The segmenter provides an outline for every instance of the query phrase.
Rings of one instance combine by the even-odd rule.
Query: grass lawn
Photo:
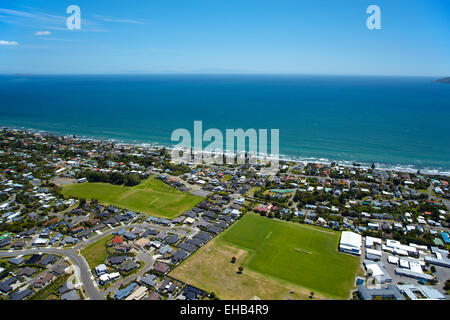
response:
[[[228,175],[224,175],[221,180],[222,182],[226,182],[232,179],[232,175],[226,174]]]
[[[92,269],[99,265],[104,263],[107,257],[106,243],[113,239],[113,235],[110,235],[97,241],[91,244],[82,250],[81,253],[88,263],[89,267]]]
[[[154,178],[151,178],[134,187],[117,186],[105,183],[88,183],[64,185],[62,193],[66,197],[76,197],[88,199],[96,199],[107,205],[112,205],[150,215],[167,218],[171,219],[189,210],[203,200],[203,198],[189,193],[182,192]]]
[[[221,299],[250,299],[255,295],[263,299],[283,299],[289,296],[289,291],[294,290],[298,295],[298,299],[305,299],[312,290],[316,298],[348,299],[350,292],[354,285],[355,276],[359,268],[359,258],[344,254],[337,251],[340,234],[338,233],[318,228],[270,219],[253,214],[246,214],[243,218],[193,256],[188,259],[172,272],[172,276],[197,286],[208,291],[214,291]],[[242,275],[236,275],[238,266],[244,266],[244,271]],[[231,264],[230,260],[233,255],[237,257],[237,264]]]
[[[253,197],[255,192],[260,190],[262,188],[260,187],[251,187],[253,188],[249,189],[245,195],[251,197]]]

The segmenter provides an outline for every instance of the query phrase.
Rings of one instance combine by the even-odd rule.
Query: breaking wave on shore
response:
[[[354,167],[354,164],[358,164],[358,168],[371,168],[372,163],[358,161],[357,159],[353,160],[325,158],[321,157],[306,157],[284,154],[280,154],[279,157],[280,161],[295,162],[301,164],[313,163],[327,165],[334,163],[344,167]],[[428,175],[433,175],[450,176],[450,171],[444,169],[439,167],[435,168],[424,166],[388,163],[379,163],[375,162],[376,169],[381,170],[402,172],[413,173],[417,173],[420,169],[420,173]],[[78,139],[82,140],[97,141],[102,141],[114,143],[122,145],[129,145],[138,146],[147,149],[167,148],[167,149],[172,150],[174,146],[172,145],[155,142],[145,142],[129,139],[131,140],[104,137],[81,135],[75,134]],[[32,133],[60,135],[66,137],[72,137],[74,134],[68,134],[54,133],[49,131],[22,127],[3,127],[13,130],[19,130]]]

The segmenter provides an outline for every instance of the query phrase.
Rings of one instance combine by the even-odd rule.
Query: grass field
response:
[[[213,291],[222,299],[250,299],[255,295],[263,299],[283,299],[288,297],[291,289],[298,294],[297,298],[305,299],[312,290],[316,298],[348,299],[350,292],[354,285],[355,276],[359,268],[359,258],[351,256],[338,252],[339,234],[334,232],[313,227],[270,219],[251,214],[247,214],[221,235],[187,260],[173,271],[171,275],[208,291]],[[237,275],[236,271],[239,266],[244,266],[244,271],[242,275]],[[234,254],[238,259],[237,264],[231,264],[230,260]]]
[[[114,236],[110,235],[97,241],[91,244],[82,250],[81,253],[88,263],[89,267],[92,269],[100,264],[104,263],[107,257],[106,243],[112,240]]]
[[[203,200],[201,197],[179,191],[157,179],[151,178],[134,187],[117,186],[105,183],[88,183],[64,185],[62,193],[66,198],[71,196],[88,199],[96,199],[105,204],[119,207],[155,216],[168,218],[171,219],[187,211]]]

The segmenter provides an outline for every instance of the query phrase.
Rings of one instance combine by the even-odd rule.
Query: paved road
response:
[[[142,261],[146,264],[145,265],[140,271],[126,278],[122,279],[117,282],[111,287],[106,290],[106,293],[114,292],[118,290],[122,284],[129,283],[133,281],[137,278],[142,276],[148,272],[152,267],[154,262],[153,257],[149,254],[145,253],[147,252],[140,251],[136,257],[138,261]]]
[[[94,300],[102,300],[105,298],[105,294],[101,292],[97,289],[91,276],[89,267],[86,261],[82,256],[77,254],[74,249],[41,248],[37,248],[33,249],[17,250],[11,252],[7,252],[3,251],[0,252],[0,257],[8,257],[20,255],[29,255],[39,253],[55,254],[68,257],[71,260],[72,264],[78,267],[80,273],[79,276],[84,287],[87,295],[89,299]]]
[[[132,223],[128,225],[121,225],[105,231],[100,235],[96,235],[78,244],[71,248],[33,248],[21,250],[7,251],[0,251],[0,257],[8,257],[22,255],[28,255],[35,254],[40,252],[45,253],[50,253],[68,257],[74,266],[78,267],[79,273],[78,275],[85,289],[87,297],[92,300],[104,300],[106,297],[106,293],[118,289],[122,283],[132,281],[136,278],[145,274],[153,265],[153,259],[151,255],[145,252],[139,252],[137,256],[137,260],[145,262],[145,266],[139,272],[119,281],[105,292],[99,289],[90,271],[89,265],[83,256],[77,252],[81,251],[85,247],[115,232],[124,228],[142,227],[154,229],[158,231],[168,231],[183,236],[190,236],[199,231],[197,230],[186,226],[180,227],[168,227],[143,223]],[[182,228],[191,230],[190,231],[178,230]]]

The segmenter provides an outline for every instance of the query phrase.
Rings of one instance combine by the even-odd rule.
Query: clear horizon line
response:
[[[206,75],[234,75],[245,76],[249,75],[272,76],[339,76],[344,77],[348,76],[361,77],[405,77],[416,78],[420,77],[425,78],[434,78],[439,79],[449,77],[445,75],[411,75],[389,74],[384,75],[376,74],[337,74],[329,73],[331,74],[319,73],[292,73],[248,72],[198,72],[175,72],[170,71],[164,72],[141,72],[135,71],[137,72],[97,73],[29,73],[25,72],[5,73],[0,73],[1,76],[16,76],[20,75],[24,76],[104,76],[137,75]]]

